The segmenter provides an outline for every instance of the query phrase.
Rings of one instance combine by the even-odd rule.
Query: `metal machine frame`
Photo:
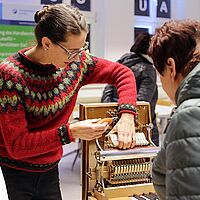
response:
[[[82,141],[82,200],[119,200],[132,199],[128,196],[135,194],[140,194],[148,192],[155,192],[152,184],[150,175],[152,160],[156,155],[159,149],[159,148],[152,145],[150,137],[152,127],[148,126],[151,124],[150,104],[146,102],[137,102],[137,115],[135,125],[136,123],[136,132],[140,131],[144,132],[145,136],[149,140],[149,145],[144,147],[142,146],[127,150],[111,149],[99,149],[96,141]],[[92,119],[95,118],[104,118],[108,117],[108,112],[113,112],[117,110],[117,103],[97,103],[93,104],[80,104],[80,120]],[[119,170],[124,170],[122,175],[123,180],[116,179],[113,170],[117,171],[119,167]],[[105,142],[105,137],[103,137],[98,141],[103,147]],[[133,178],[126,179],[127,176],[131,176]]]

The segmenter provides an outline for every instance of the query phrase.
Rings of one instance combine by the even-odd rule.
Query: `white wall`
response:
[[[150,0],[150,17],[134,16],[134,0],[91,0],[92,6],[92,11],[94,18],[91,33],[92,37],[91,46],[91,51],[97,56],[105,58],[110,60],[115,61],[125,52],[129,51],[130,47],[134,41],[134,26],[141,26],[150,28],[150,32],[153,33],[155,28],[161,26],[164,22],[170,20],[165,18],[156,18],[156,0]],[[200,20],[200,0],[171,0],[171,19],[183,19],[187,18]]]
[[[170,0],[174,2],[173,4],[174,8],[173,10],[172,8],[174,18],[179,19],[184,19],[188,18],[191,19],[200,20],[200,0]]]
[[[107,59],[115,61],[125,52],[129,51],[130,46],[133,41],[133,31],[132,27],[133,23],[133,13],[134,7],[133,0],[94,0],[92,2],[96,18],[95,23],[95,28],[93,41],[96,47],[92,49],[94,54]]]
[[[129,50],[134,38],[133,31],[133,26],[134,0],[91,0],[92,13],[89,18],[87,13],[85,13],[91,24],[91,52],[96,56],[104,58],[110,60],[115,61],[123,54]],[[84,103],[89,102],[100,102],[100,101],[105,84],[93,84],[95,85],[90,85],[83,87],[79,93],[77,103],[84,102]],[[93,20],[91,16],[94,16]]]
[[[163,18],[156,18],[156,8],[157,0],[150,0],[150,17],[134,16],[134,0],[91,0],[92,6],[92,13],[89,19],[92,23],[91,28],[91,51],[94,55],[105,58],[110,60],[115,61],[124,53],[128,51],[133,42],[134,34],[134,26],[141,26],[150,28],[150,32],[154,33],[155,28],[161,26],[164,22],[170,20]],[[200,20],[200,0],[171,0],[171,19],[184,19],[188,18],[193,19]],[[103,88],[105,85],[93,85],[84,87],[80,92],[78,102],[100,102],[100,98],[102,94]],[[160,84],[158,81],[159,91],[159,98],[167,98],[166,94],[162,89]]]

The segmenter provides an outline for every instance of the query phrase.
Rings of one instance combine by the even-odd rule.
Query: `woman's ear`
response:
[[[47,37],[43,37],[42,40],[42,45],[44,49],[44,50],[48,50],[50,47],[52,43],[50,39]]]
[[[170,58],[167,59],[167,63],[166,63],[169,70],[170,70],[170,74],[171,78],[175,79],[177,74],[176,71],[176,65],[174,59],[170,57]]]

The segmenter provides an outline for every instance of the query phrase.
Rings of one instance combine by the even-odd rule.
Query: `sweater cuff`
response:
[[[119,114],[124,113],[130,113],[134,115],[136,115],[136,107],[134,105],[130,104],[122,104],[118,106],[118,112]]]
[[[70,133],[68,124],[67,126],[65,125],[63,125],[59,127],[58,130],[58,134],[60,138],[60,140],[62,144],[63,145],[68,144],[74,141],[75,141],[75,140]]]

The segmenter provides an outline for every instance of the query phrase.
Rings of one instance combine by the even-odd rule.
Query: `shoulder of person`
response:
[[[143,59],[143,62],[145,62],[151,65],[153,65],[153,61],[151,57],[145,54],[140,54],[138,55],[142,58],[140,59]]]
[[[130,52],[125,54],[117,61],[117,62],[124,65],[128,67],[131,67],[138,63],[142,62],[141,56],[140,58],[136,53],[132,52]]]

